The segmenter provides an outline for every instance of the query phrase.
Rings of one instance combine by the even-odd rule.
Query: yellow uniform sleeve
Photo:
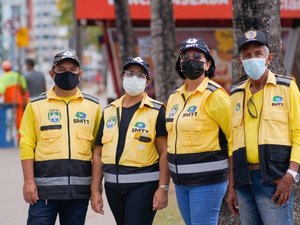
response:
[[[292,80],[290,85],[291,109],[290,115],[291,119],[291,128],[292,144],[292,148],[291,152],[290,161],[292,161],[296,162],[300,164],[300,115],[300,94],[297,86],[294,80]]]
[[[33,112],[32,107],[30,102],[28,102],[22,118],[22,120],[20,128],[20,132],[21,136],[19,148],[20,148],[20,156],[21,160],[32,159],[34,159],[34,152],[36,145],[37,140],[36,136],[35,127],[35,121]]]
[[[220,89],[217,89],[208,99],[208,103],[206,109],[208,113],[220,127],[225,135],[228,142],[228,151],[230,157],[230,152],[232,152],[231,147],[231,142],[230,121],[230,100],[228,94],[224,91]]]

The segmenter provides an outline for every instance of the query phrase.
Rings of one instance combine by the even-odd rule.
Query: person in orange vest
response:
[[[15,104],[16,109],[15,116],[16,120],[15,121],[17,130],[19,130],[20,125],[23,112],[24,106],[26,103],[28,96],[27,86],[25,78],[19,73],[12,70],[12,65],[10,61],[6,60],[5,59],[2,63],[2,68],[4,72],[2,76],[0,78],[0,96],[3,95],[4,97],[4,102],[6,103],[10,103]]]

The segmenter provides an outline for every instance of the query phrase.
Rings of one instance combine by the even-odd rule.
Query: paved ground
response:
[[[25,225],[27,216],[28,204],[25,203],[22,196],[22,190],[23,180],[20,162],[18,149],[14,148],[0,148],[0,225]],[[115,223],[112,215],[109,209],[108,204],[105,199],[105,214],[104,216],[94,213],[89,206],[89,208],[86,223],[86,225],[114,225]]]

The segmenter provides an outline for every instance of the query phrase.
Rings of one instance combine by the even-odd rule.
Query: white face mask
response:
[[[251,79],[256,80],[260,79],[261,77],[264,73],[267,68],[266,63],[266,58],[250,58],[252,59],[242,60],[242,62],[243,66],[246,73]]]
[[[144,92],[146,85],[146,79],[139,78],[135,76],[131,77],[125,77],[124,75],[123,80],[123,87],[126,92],[127,93],[131,96],[136,96]]]

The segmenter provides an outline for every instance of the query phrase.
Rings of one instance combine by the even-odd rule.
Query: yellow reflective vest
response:
[[[94,97],[81,93],[78,88],[76,96],[71,101],[67,103],[57,97],[52,90],[30,99],[30,102],[34,116],[34,122],[36,137],[36,143],[34,155],[34,171],[35,179],[38,189],[38,194],[40,199],[86,199],[90,197],[91,163],[92,148],[93,144],[95,129],[98,129],[101,112],[98,99]]]
[[[257,130],[259,162],[263,181],[272,181],[281,178],[286,172],[288,168],[291,154],[292,141],[291,124],[291,98],[290,85],[293,79],[285,76],[275,75],[270,70],[267,82],[264,88],[263,97],[263,102],[260,119],[258,132]],[[231,105],[232,147],[234,177],[235,187],[251,183],[250,178],[246,153],[245,138],[244,119],[244,111],[247,104],[245,101],[245,90],[248,80],[232,88],[231,93]]]
[[[221,86],[206,77],[194,92],[187,99],[184,94],[185,85],[176,90],[169,98],[167,105],[166,116],[166,126],[168,133],[168,158],[170,174],[175,184],[193,185],[197,185],[220,182],[227,179],[228,161],[228,156],[227,141],[230,136],[229,111],[229,96]]]
[[[104,123],[102,141],[102,161],[105,181],[115,183],[135,183],[159,180],[159,169],[158,165],[159,155],[155,144],[156,132],[156,124],[159,111],[163,104],[150,98],[145,93],[141,103],[131,120],[126,134],[126,138],[123,151],[119,161],[116,161],[116,156],[119,133],[119,124],[122,113],[122,104],[124,96],[107,106],[103,113]]]

